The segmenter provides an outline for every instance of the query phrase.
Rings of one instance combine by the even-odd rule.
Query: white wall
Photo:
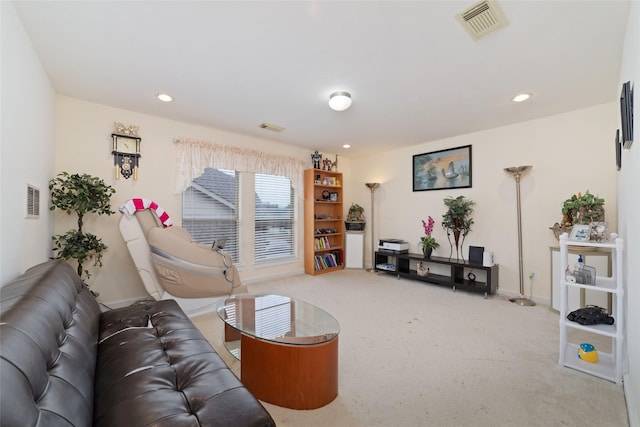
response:
[[[1,1],[0,5],[1,21],[1,100],[0,197],[0,283],[4,284],[17,276],[30,266],[46,260],[51,254],[52,216],[48,209],[48,183],[54,167],[52,160],[55,148],[54,137],[54,92],[18,16],[11,2]],[[39,219],[26,219],[26,205],[27,183],[41,190]]]
[[[634,117],[634,143],[630,150],[623,150],[622,161],[622,168],[618,176],[618,199],[619,219],[621,236],[626,239],[625,265],[627,318],[626,325],[636,325],[632,328],[627,327],[626,335],[627,339],[626,344],[628,363],[628,375],[623,379],[629,412],[630,423],[631,427],[640,427],[640,335],[637,329],[640,324],[640,288],[638,281],[640,274],[640,224],[637,218],[640,211],[640,200],[637,195],[640,181],[640,141],[638,141],[640,123],[638,111],[640,96],[638,90],[640,79],[640,2],[632,2],[623,52],[623,60],[620,76],[620,87],[623,82],[631,81],[635,88],[634,101],[635,106]],[[616,128],[620,128],[620,121],[618,116]]]
[[[499,266],[499,291],[510,295],[519,293],[516,194],[515,179],[502,169],[509,166],[532,165],[532,170],[521,179],[521,193],[525,290],[529,295],[530,284],[528,276],[531,271],[536,273],[533,289],[533,298],[549,304],[550,292],[550,247],[558,244],[549,227],[561,220],[561,203],[575,193],[588,191],[605,198],[606,218],[612,232],[617,226],[614,136],[617,119],[617,103],[613,102],[586,109],[410,147],[365,158],[352,159],[352,179],[348,184],[358,192],[355,201],[363,206],[369,216],[370,194],[364,182],[376,181],[382,184],[375,194],[376,239],[383,237],[401,238],[411,243],[414,252],[422,232],[421,220],[431,215],[436,221],[435,237],[441,245],[433,255],[449,256],[450,249],[441,221],[445,208],[443,202],[444,197],[463,195],[476,202],[473,216],[475,223],[464,244],[464,252],[468,255],[468,245],[484,246],[486,250],[492,251]],[[412,156],[417,154],[472,144],[472,188],[465,189],[412,192]],[[366,234],[366,264],[371,264],[370,235]]]
[[[181,224],[181,194],[174,194],[176,149],[174,139],[183,137],[248,148],[257,148],[262,151],[301,158],[311,166],[310,151],[280,144],[180,122],[160,118],[58,95],[57,100],[56,140],[58,145],[55,155],[55,172],[88,173],[99,177],[117,190],[112,199],[112,207],[114,211],[131,197],[144,197],[156,201],[170,214],[175,224]],[[91,287],[101,293],[100,300],[105,303],[121,301],[146,295],[117,227],[120,212],[110,216],[89,215],[85,217],[85,230],[100,236],[108,247],[103,258],[103,269],[91,269],[92,275],[88,282]],[[138,126],[141,139],[141,159],[138,180],[120,178],[116,181],[113,163],[111,135],[114,121]],[[299,200],[298,223],[298,259],[289,264],[271,267],[258,267],[253,265],[252,250],[247,250],[247,257],[243,257],[239,266],[243,283],[249,283],[256,280],[303,272],[302,250],[303,220],[302,209],[303,205]],[[241,243],[248,249],[253,243],[253,216],[244,209],[245,214],[241,219]],[[62,212],[56,212],[55,234],[62,233],[75,226],[76,217]],[[253,200],[252,186],[244,186],[247,200]],[[347,167],[348,159],[340,159],[341,167]]]

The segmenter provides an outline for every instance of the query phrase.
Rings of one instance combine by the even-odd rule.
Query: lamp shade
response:
[[[351,95],[347,92],[341,91],[339,92],[335,92],[330,95],[329,105],[332,110],[339,111],[343,111],[347,109],[351,106],[352,102]]]

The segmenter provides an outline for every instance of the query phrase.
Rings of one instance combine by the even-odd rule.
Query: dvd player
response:
[[[380,239],[379,242],[378,249],[381,250],[396,252],[401,253],[405,253],[409,251],[409,243],[406,242],[400,239]]]

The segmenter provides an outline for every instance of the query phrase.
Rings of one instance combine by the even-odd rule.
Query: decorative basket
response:
[[[366,222],[362,221],[345,221],[345,225],[346,231],[363,231],[365,228]]]

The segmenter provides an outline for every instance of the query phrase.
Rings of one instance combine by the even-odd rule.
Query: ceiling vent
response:
[[[268,123],[267,124],[266,122],[259,125],[260,128],[269,130],[275,132],[280,132],[284,130],[285,128],[280,126]]]
[[[509,23],[496,1],[487,0],[476,4],[468,9],[455,16],[475,41],[507,26]]]

